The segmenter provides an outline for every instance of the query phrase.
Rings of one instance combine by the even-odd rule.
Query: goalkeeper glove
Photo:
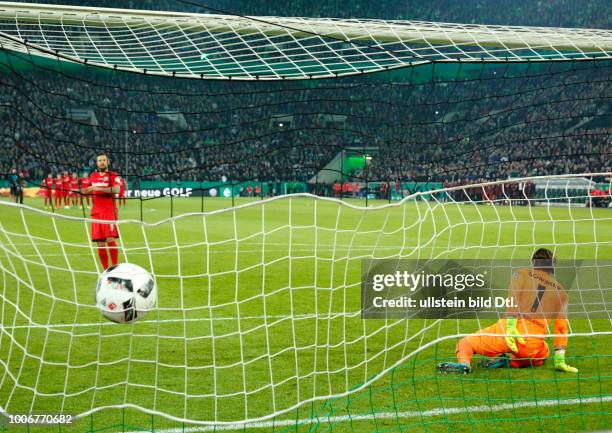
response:
[[[505,340],[507,345],[512,352],[516,353],[518,350],[516,342],[518,341],[521,344],[525,344],[525,341],[523,337],[521,337],[517,329],[517,319],[513,317],[507,319],[506,324],[506,333]]]
[[[574,367],[569,366],[565,361],[565,350],[556,350],[554,356],[554,366],[556,370],[564,372],[574,373],[578,373],[578,369]]]

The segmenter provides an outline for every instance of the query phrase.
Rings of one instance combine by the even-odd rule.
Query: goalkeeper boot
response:
[[[445,362],[438,364],[437,369],[440,373],[448,373],[467,374],[471,373],[471,368],[468,364],[456,362]]]
[[[510,368],[510,358],[507,354],[503,354],[497,357],[491,358],[485,358],[479,361],[478,367],[486,369]]]

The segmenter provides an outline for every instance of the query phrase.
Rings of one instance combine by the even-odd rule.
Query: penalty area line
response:
[[[372,414],[329,416],[323,416],[304,419],[283,419],[271,421],[198,426],[182,428],[162,429],[156,430],[157,433],[190,433],[245,430],[246,429],[268,429],[274,427],[328,423],[338,423],[362,421],[370,421],[376,419],[419,418],[427,418],[479,412],[497,412],[525,408],[532,408],[601,403],[612,401],[612,396],[601,396],[596,397],[565,399],[515,402],[492,405],[469,406],[431,409],[420,412],[416,411],[398,412],[384,412]],[[127,433],[141,433],[135,431]]]

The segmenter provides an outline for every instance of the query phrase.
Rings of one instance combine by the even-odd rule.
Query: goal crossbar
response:
[[[248,17],[231,15],[186,13],[125,9],[118,9],[1,2],[0,7],[0,46],[6,49],[42,56],[135,72],[196,78],[239,79],[290,79],[321,78],[374,72],[388,69],[433,62],[457,62],[544,61],[609,59],[612,54],[612,31],[601,29],[581,29],[480,25],[407,21],[282,17]]]

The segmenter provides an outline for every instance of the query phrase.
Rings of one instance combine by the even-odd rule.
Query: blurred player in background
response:
[[[55,179],[54,182],[54,194],[55,208],[57,209],[61,208],[63,199],[63,179],[61,174],[58,174]]]
[[[346,179],[342,185],[342,193],[343,197],[349,197],[352,190],[352,186]]]
[[[64,171],[62,178],[62,195],[64,203],[64,209],[70,209],[70,196],[71,182],[71,178],[67,171]]]
[[[24,188],[26,187],[26,183],[25,176],[23,171],[19,172],[15,169],[13,169],[10,174],[8,179],[9,183],[11,199],[12,199],[17,203],[23,204],[23,200]]]
[[[46,178],[42,180],[41,185],[42,190],[43,188],[44,204],[45,209],[52,207],[54,180],[52,174],[53,173],[49,173]]]
[[[93,172],[90,178],[90,186],[82,191],[85,194],[92,194],[93,198],[93,207],[91,213],[92,219],[107,221],[109,222],[93,222],[91,230],[92,241],[98,243],[98,253],[103,269],[109,268],[109,255],[112,265],[118,264],[118,249],[116,241],[119,236],[117,224],[118,212],[115,199],[120,190],[121,178],[118,174],[109,170],[109,159],[106,153],[102,152],[97,155],[96,160],[97,171]]]
[[[119,200],[120,206],[125,207],[126,203],[126,199],[127,181],[125,177],[121,177],[121,181],[119,195]]]
[[[88,173],[84,172],[80,180],[80,183],[81,191],[87,190],[91,185],[90,179]],[[82,206],[86,205],[87,209],[91,209],[91,195],[89,194],[81,194],[81,206]]]
[[[340,198],[341,198],[342,191],[342,187],[340,183],[339,183],[337,179],[334,183],[332,188],[334,192],[335,197],[339,199]]]
[[[519,270],[513,273],[508,297],[513,298],[518,307],[511,307],[507,309],[505,318],[490,326],[460,340],[456,347],[457,362],[445,362],[438,365],[438,371],[448,373],[471,373],[471,361],[474,353],[495,358],[480,365],[486,368],[512,367],[517,368],[542,365],[549,354],[549,348],[545,340],[548,329],[548,321],[554,318],[554,368],[559,371],[577,373],[577,369],[566,364],[565,359],[565,349],[567,345],[568,324],[566,316],[568,301],[567,291],[554,277],[555,260],[552,251],[542,247],[532,255],[532,267]]]
[[[17,171],[16,169],[12,169],[8,177],[8,180],[10,192],[10,196],[11,200],[16,200],[17,189],[18,177]]]
[[[71,178],[71,183],[70,194],[71,202],[72,206],[77,207],[79,206],[79,198],[80,192],[79,183],[79,179],[76,172],[73,172]]]

